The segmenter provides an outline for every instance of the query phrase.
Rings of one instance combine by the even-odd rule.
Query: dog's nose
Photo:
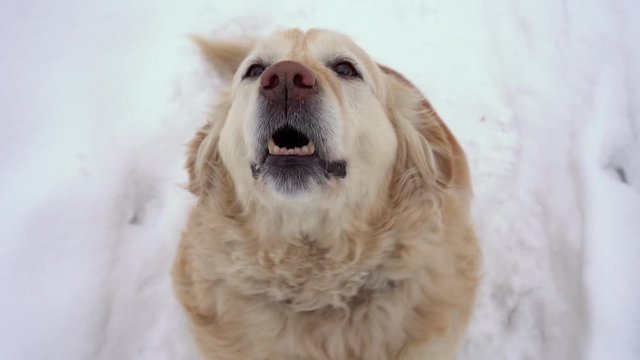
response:
[[[282,96],[282,89],[287,89],[287,96],[300,100],[305,98],[312,94],[316,84],[316,80],[310,69],[301,63],[289,60],[285,60],[276,63],[268,67],[262,74],[260,81],[263,92],[266,96],[272,99]]]

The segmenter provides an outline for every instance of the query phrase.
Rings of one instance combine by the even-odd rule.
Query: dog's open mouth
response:
[[[272,137],[268,141],[267,148],[268,152],[268,156],[293,156],[298,157],[315,156],[315,144],[303,133],[289,126],[285,126],[274,133]]]
[[[256,178],[262,175],[276,182],[289,192],[308,187],[309,182],[321,183],[331,177],[344,178],[346,174],[346,163],[342,160],[332,161],[326,159],[323,155],[331,152],[321,148],[322,140],[318,138],[314,140],[312,134],[307,134],[289,125],[284,125],[275,131],[269,136],[261,158],[258,162],[251,165],[252,175]]]

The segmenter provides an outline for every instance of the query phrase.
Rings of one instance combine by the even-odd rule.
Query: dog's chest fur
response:
[[[320,248],[314,240],[309,238],[304,241],[283,241],[281,245],[256,246],[256,242],[238,238],[236,233],[228,232],[216,232],[214,243],[195,252],[212,255],[201,265],[208,268],[209,282],[217,284],[210,292],[201,293],[202,297],[213,301],[210,311],[218,314],[218,322],[223,325],[222,331],[231,336],[237,326],[246,337],[236,335],[236,341],[243,338],[242,354],[235,358],[261,359],[343,359],[347,350],[351,359],[391,359],[402,350],[407,316],[411,317],[412,307],[397,307],[397,298],[417,295],[420,291],[408,278],[391,280],[382,264],[382,260],[395,257],[394,248],[380,245],[375,254],[346,246],[343,252]],[[382,240],[373,238],[368,241],[375,245]],[[386,336],[390,332],[396,333],[393,337]],[[254,349],[260,349],[259,353],[251,353]]]
[[[339,249],[322,247],[318,241],[309,236],[304,236],[272,242],[256,240],[234,241],[222,241],[211,264],[211,268],[220,278],[222,286],[244,296],[259,298],[266,302],[282,305],[290,311],[312,311],[334,309],[349,311],[351,307],[373,292],[384,292],[393,289],[395,282],[384,275],[383,259],[393,256],[393,249],[385,249],[372,256],[354,248],[354,244],[345,244]],[[378,239],[370,239],[370,243],[378,243]],[[348,241],[347,239],[337,239],[333,242]]]

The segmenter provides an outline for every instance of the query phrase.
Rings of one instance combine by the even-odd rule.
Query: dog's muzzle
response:
[[[256,161],[251,164],[252,175],[257,179],[261,177],[275,185],[278,190],[285,193],[293,193],[308,189],[315,184],[322,184],[332,177],[345,178],[347,171],[346,161],[333,159],[331,146],[336,140],[335,132],[323,114],[322,104],[320,100],[321,90],[315,77],[310,69],[301,63],[287,60],[276,63],[264,70],[260,79],[259,101],[257,118]]]

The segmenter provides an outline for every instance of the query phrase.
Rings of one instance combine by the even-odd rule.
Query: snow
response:
[[[180,308],[172,296],[169,270],[181,229],[193,199],[181,186],[187,179],[182,167],[186,142],[204,120],[221,82],[209,73],[185,35],[195,33],[221,37],[263,34],[282,27],[325,27],[345,32],[380,62],[392,66],[415,81],[450,126],[468,153],[475,186],[474,214],[484,253],[483,285],[461,359],[640,359],[640,219],[640,80],[640,3],[632,1],[462,1],[326,2],[273,0],[221,2],[193,0],[179,2],[163,1],[56,2],[4,0],[0,14],[0,302],[0,359],[188,359],[196,357]]]

